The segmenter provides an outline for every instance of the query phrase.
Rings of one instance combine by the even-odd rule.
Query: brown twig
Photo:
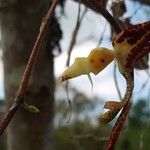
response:
[[[76,44],[76,41],[79,30],[83,19],[87,11],[86,7],[85,10],[80,17],[81,11],[81,5],[79,1],[78,14],[76,24],[72,34],[72,38],[68,49],[68,55],[67,62],[67,66],[69,66],[70,62],[71,53],[75,44]]]
[[[117,22],[107,10],[102,6],[101,5],[99,0],[81,0],[81,2],[96,12],[101,14],[111,25],[115,31],[116,33],[120,33],[122,30],[120,26],[119,26]]]
[[[106,30],[106,26],[107,28],[106,22],[104,26],[104,27],[99,40],[98,43],[97,47],[99,47],[102,42],[104,35],[104,34]]]
[[[40,48],[42,44],[42,42],[44,38],[47,28],[52,17],[57,4],[57,0],[53,0],[52,3],[52,4],[45,17],[42,22],[40,29],[40,31],[33,48],[25,70],[21,80],[17,94],[17,95],[12,106],[0,124],[0,135],[2,134],[8,125],[9,123],[12,119],[19,107],[24,101],[24,100],[28,85],[35,62]]]
[[[79,32],[80,27],[83,19],[87,11],[87,9],[86,7],[84,11],[81,15],[81,1],[79,1],[78,12],[76,24],[71,37],[72,37],[70,43],[68,50],[68,56],[66,64],[68,67],[70,63],[71,54],[74,46],[75,46],[76,42],[77,36]],[[67,97],[70,108],[72,109],[71,103],[71,101],[69,97],[69,83],[70,82],[66,81],[66,87]],[[69,122],[71,118],[72,112],[72,110],[71,111],[71,113],[69,118],[67,122]]]

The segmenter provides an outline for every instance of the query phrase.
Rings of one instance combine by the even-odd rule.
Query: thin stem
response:
[[[33,48],[25,70],[21,80],[17,94],[17,95],[12,106],[0,124],[0,136],[3,133],[6,128],[16,112],[21,104],[22,103],[23,103],[27,89],[28,85],[35,62],[39,51],[43,41],[48,25],[51,20],[52,17],[57,4],[57,0],[53,0],[52,3],[52,4],[46,15],[41,24],[40,31]]]
[[[95,11],[99,13],[108,21],[115,31],[116,33],[120,33],[122,30],[120,26],[119,26],[117,22],[109,12],[102,6],[101,5],[99,0],[81,0],[82,4],[83,3]]]
[[[83,19],[87,11],[87,9],[86,7],[84,11],[81,15],[81,1],[79,1],[78,10],[78,12],[76,24],[71,37],[72,37],[70,43],[68,50],[68,54],[67,63],[66,62],[67,68],[70,64],[70,60],[72,51],[76,43],[76,41],[81,25]],[[67,122],[69,122],[71,118],[72,114],[72,110],[71,101],[69,97],[69,83],[70,82],[66,81],[66,87],[67,97],[70,109],[70,113],[71,111],[69,118]]]
[[[105,146],[106,146],[105,149],[106,150],[113,150],[117,141],[118,138],[120,134],[121,129],[122,130],[124,123],[125,122],[130,109],[131,103],[129,100],[126,105],[124,107],[116,123],[113,128],[110,136]]]
[[[114,73],[113,71],[114,80],[117,92],[120,100],[122,99],[121,91],[120,91],[117,79],[116,69],[117,65],[116,67],[116,62],[114,62]]]
[[[71,37],[72,37],[71,40],[68,50],[68,56],[66,65],[69,66],[70,62],[71,53],[73,49],[73,48],[76,43],[77,36],[80,28],[83,17],[80,17],[81,11],[81,4],[79,0],[78,12],[76,24]],[[85,11],[82,16],[84,16],[84,15],[86,11]]]
[[[104,26],[104,27],[99,40],[98,43],[97,47],[99,47],[103,40],[105,31],[106,31],[106,26],[107,28],[106,22]]]
[[[67,65],[68,67],[70,63],[71,53],[72,52],[74,45],[75,47],[77,37],[79,32],[79,30],[81,26],[82,21],[87,11],[87,8],[85,8],[84,12],[81,14],[80,3],[79,5],[78,14],[76,25],[74,30],[72,34],[72,38],[68,49],[68,56],[67,61]],[[81,15],[80,17],[80,13]]]
[[[75,135],[71,136],[71,138],[80,139],[86,139],[91,138],[96,141],[105,141],[109,138],[107,137],[102,137],[100,138],[96,136],[93,134],[84,134],[82,135],[78,134],[80,135]]]
[[[122,111],[113,128],[110,136],[106,144],[105,145],[105,150],[113,150],[117,141],[124,124],[130,109],[131,104],[130,100],[131,102],[130,98],[131,100],[132,93],[134,86],[134,81],[133,83],[134,76],[132,71],[131,74],[124,74],[124,78],[125,78],[127,83],[126,92],[121,102],[124,106]]]

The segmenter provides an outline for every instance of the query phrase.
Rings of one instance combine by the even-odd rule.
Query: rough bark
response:
[[[61,33],[56,18],[53,18],[48,32],[46,36],[39,54],[32,76],[27,93],[26,98],[26,102],[30,104],[34,105],[40,109],[40,112],[36,114],[26,111],[22,106],[17,112],[8,128],[7,132],[8,146],[8,150],[48,150],[52,149],[52,139],[54,108],[54,89],[53,60],[52,49],[56,46],[61,37]],[[41,22],[49,6],[48,1],[46,0],[30,0],[24,1],[20,0],[16,1],[6,0],[7,1],[0,0],[0,23],[2,39],[3,58],[4,64],[4,80],[6,100],[7,104],[7,108],[9,108],[15,96],[22,75],[24,70],[32,48],[38,33]]]

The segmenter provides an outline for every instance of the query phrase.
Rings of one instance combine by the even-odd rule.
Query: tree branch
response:
[[[41,24],[40,31],[33,48],[25,70],[21,80],[17,94],[17,95],[12,106],[9,111],[3,119],[1,123],[0,124],[0,135],[2,134],[12,119],[18,109],[20,105],[24,102],[27,89],[29,81],[31,76],[32,70],[33,70],[36,59],[41,46],[46,32],[48,27],[49,23],[50,22],[52,17],[57,4],[57,0],[53,0],[52,3],[52,4],[46,15]]]
[[[68,56],[66,65],[69,66],[70,62],[71,53],[73,49],[74,45],[75,47],[77,36],[79,32],[80,27],[83,19],[87,11],[86,7],[84,11],[81,15],[81,10],[80,5],[79,3],[78,14],[76,24],[71,37],[72,37],[71,40],[69,47],[67,51],[68,51]]]
[[[117,22],[112,16],[105,8],[105,7],[102,6],[100,1],[98,0],[81,0],[82,3],[94,11],[102,15],[110,24],[115,31],[116,33],[120,33],[122,30],[120,26],[119,26]],[[76,0],[74,1],[78,1],[80,0]]]

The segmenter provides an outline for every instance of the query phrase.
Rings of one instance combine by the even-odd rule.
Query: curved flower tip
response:
[[[88,70],[87,63],[87,59],[84,57],[79,57],[77,58],[76,58],[73,64],[64,71],[60,77],[59,76],[58,82],[62,82],[72,78],[74,78],[84,74],[88,74],[90,71]]]
[[[88,56],[89,57],[77,57],[72,65],[65,70],[62,75],[59,79],[59,82],[62,82],[68,80],[68,79],[77,77],[83,75],[89,75],[89,73],[94,73],[96,75],[106,67],[115,57],[114,53],[113,51],[103,47],[99,47],[101,48],[96,48],[92,50]]]
[[[59,77],[57,81],[57,83],[61,83],[69,79],[70,79],[72,78],[66,75],[63,75]]]

